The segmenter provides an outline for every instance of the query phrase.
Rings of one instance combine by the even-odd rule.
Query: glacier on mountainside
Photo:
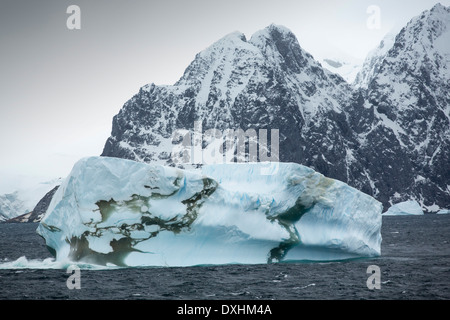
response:
[[[340,181],[327,178],[307,167],[292,163],[236,163],[209,165],[192,171],[158,165],[151,165],[124,159],[101,157],[91,157],[79,160],[55,194],[46,213],[37,229],[58,261],[79,261],[102,265],[131,266],[184,266],[233,263],[252,264],[295,261],[327,261],[380,255],[382,203]]]
[[[341,76],[347,83],[352,84],[360,71],[363,65],[363,60],[359,58],[353,56],[333,46],[329,46],[321,51],[323,52],[313,54],[314,58],[320,63],[322,67],[332,72]]]

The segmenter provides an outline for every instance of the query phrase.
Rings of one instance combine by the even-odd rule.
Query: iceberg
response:
[[[398,203],[390,207],[383,215],[387,216],[400,215],[423,215],[424,213],[422,209],[422,208],[418,202],[413,200],[408,200],[410,201],[406,201]]]
[[[237,163],[205,165],[202,169],[188,170],[109,157],[90,157],[79,160],[55,194],[37,229],[57,261],[77,261],[101,265],[128,266],[183,266],[229,264],[253,264],[300,261],[326,261],[379,256],[381,243],[382,204],[375,199],[339,181],[328,178],[307,167],[292,163]]]

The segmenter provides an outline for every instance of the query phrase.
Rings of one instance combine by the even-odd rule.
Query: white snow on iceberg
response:
[[[420,205],[417,201],[411,200],[409,201],[401,202],[394,205],[389,208],[383,215],[389,216],[396,215],[423,215],[424,213],[421,206]]]
[[[238,163],[204,166],[202,170],[192,171],[107,157],[92,157],[80,160],[55,194],[49,207],[37,230],[58,260],[80,261],[102,265],[135,266],[183,266],[239,263],[250,264],[310,260],[321,261],[337,260],[358,257],[371,257],[380,255],[382,204],[371,197],[339,181],[330,179],[306,167],[291,163],[277,163],[272,174],[267,174],[267,163]]]

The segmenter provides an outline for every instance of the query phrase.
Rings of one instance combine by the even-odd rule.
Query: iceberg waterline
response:
[[[104,265],[92,264],[80,262],[75,262],[67,259],[65,260],[57,260],[53,258],[37,259],[29,259],[25,256],[21,256],[15,260],[9,260],[7,259],[0,261],[0,270],[5,269],[66,269],[71,266],[76,265],[79,269],[86,270],[102,270],[114,268],[120,268],[115,266],[109,265]]]
[[[382,204],[375,199],[339,181],[327,178],[309,168],[293,163],[236,163],[205,166],[197,171],[182,170],[177,168],[146,164],[117,158],[91,157],[80,160],[58,190],[37,230],[58,260],[79,261],[103,265],[132,266],[183,266],[240,263],[249,264],[308,260],[326,261],[360,257],[380,256]]]

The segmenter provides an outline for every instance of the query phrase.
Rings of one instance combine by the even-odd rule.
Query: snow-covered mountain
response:
[[[369,82],[378,71],[387,53],[392,47],[394,44],[396,33],[388,33],[383,39],[380,43],[377,48],[373,49],[367,56],[364,62],[360,68],[354,78],[353,85],[358,88],[362,88],[367,89]]]
[[[27,213],[31,213],[39,202],[48,192],[61,184],[62,178],[54,179],[53,180],[36,184],[25,188],[21,188],[11,193],[0,195],[0,222],[8,220]]]
[[[301,47],[293,33],[284,27],[273,25],[257,32],[248,40],[239,32],[229,34],[198,54],[178,82],[171,86],[146,85],[128,101],[114,118],[112,133],[105,145],[102,155],[168,165],[174,165],[171,157],[173,132],[180,129],[194,130],[194,121],[201,121],[203,132],[209,129],[228,130],[279,129],[279,161],[301,163],[329,177],[343,181],[376,198],[387,208],[395,203],[412,199],[418,201],[425,209],[434,210],[447,207],[450,202],[450,157],[450,57],[450,9],[438,4],[430,10],[411,20],[395,38],[391,46],[386,40],[383,47],[367,60],[356,86],[350,85],[340,76],[326,69]]]
[[[326,70],[306,52],[301,48],[293,34],[284,27],[272,25],[254,34],[248,42],[243,34],[235,32],[224,37],[196,56],[179,81],[174,86],[157,86],[153,84],[145,86],[132,98],[126,104],[114,119],[112,134],[106,143],[103,155],[121,157],[140,161],[170,164],[171,160],[169,156],[172,146],[172,133],[178,129],[193,129],[194,121],[201,119],[203,130],[215,128],[219,130],[234,129],[280,129],[280,144],[284,146],[281,158],[285,161],[299,161],[299,148],[304,150],[318,143],[311,141],[305,131],[320,131],[319,126],[330,127],[330,131],[335,134],[336,139],[341,140],[334,126],[324,114],[332,113],[333,117],[345,122],[345,116],[341,108],[350,96],[351,88],[342,78]],[[325,137],[317,135],[321,143],[333,144]]]
[[[412,19],[397,35],[392,46],[381,59],[377,67],[366,81],[367,89],[363,92],[365,109],[353,109],[352,114],[361,145],[358,151],[365,167],[374,181],[374,187],[387,198],[380,198],[383,202],[415,199],[426,209],[435,211],[440,207],[448,207],[450,200],[450,107],[450,8],[438,4],[431,9]]]

